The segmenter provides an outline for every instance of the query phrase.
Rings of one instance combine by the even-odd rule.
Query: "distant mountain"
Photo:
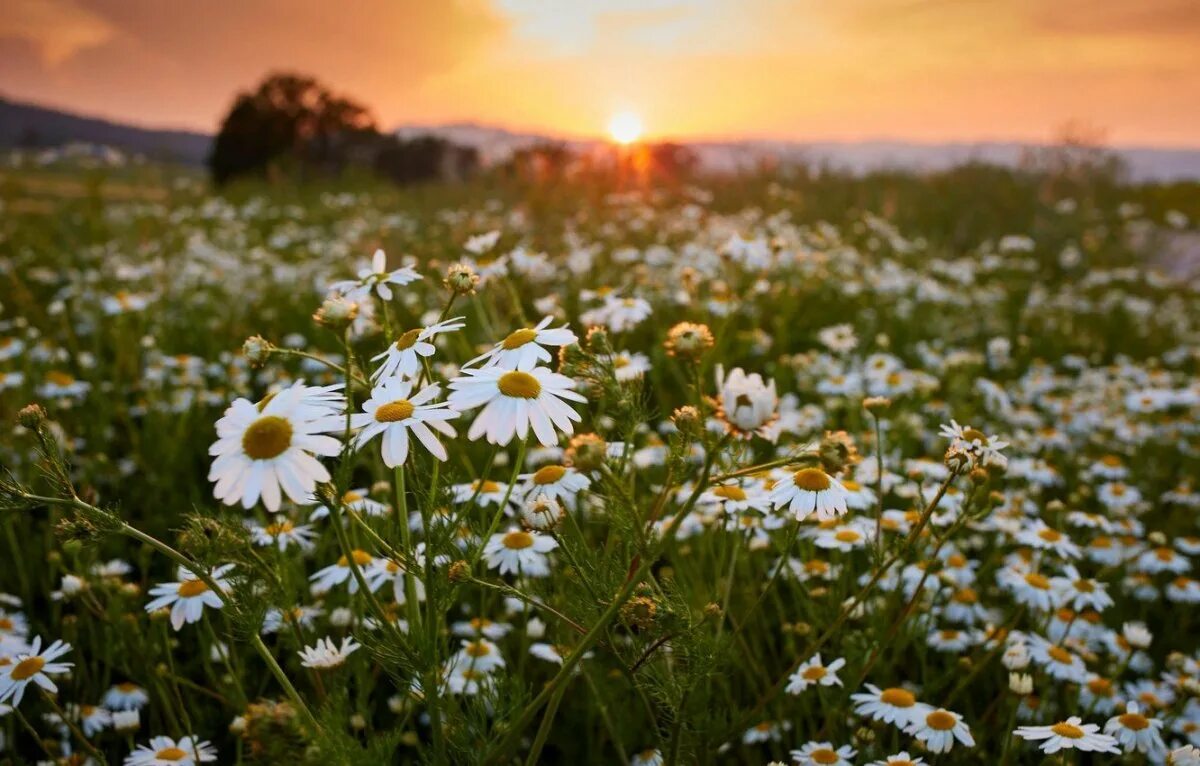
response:
[[[926,144],[900,141],[820,142],[735,140],[685,142],[696,153],[703,169],[728,174],[760,166],[763,162],[805,163],[858,173],[885,168],[925,172],[941,170],[973,160],[1008,166],[1016,165],[1026,151],[1037,145],[1013,142],[995,142]],[[197,132],[145,129],[0,98],[0,148],[27,147],[51,147],[74,142],[112,146],[132,154],[195,165],[205,162],[213,136]],[[562,144],[576,151],[587,151],[602,143],[599,139],[562,138],[471,123],[437,125],[407,125],[394,130],[401,139],[433,134],[457,144],[476,148],[485,166],[505,161],[515,151],[549,142]],[[1116,147],[1112,150],[1125,160],[1134,181],[1200,180],[1200,149],[1166,149],[1143,147]]]
[[[128,153],[144,155],[148,158],[198,165],[205,161],[212,141],[212,136],[196,132],[140,128],[24,103],[14,102],[0,97],[0,148],[43,148],[78,142],[115,147]]]

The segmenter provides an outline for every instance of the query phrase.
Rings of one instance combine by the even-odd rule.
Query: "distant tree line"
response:
[[[291,171],[305,178],[337,175],[349,168],[367,169],[400,184],[434,180],[456,180],[472,176],[480,166],[477,151],[431,135],[405,140],[379,131],[375,118],[367,107],[334,93],[310,76],[278,72],[267,77],[255,90],[239,94],[221,126],[207,163],[216,183],[223,184],[240,177],[269,177]]]

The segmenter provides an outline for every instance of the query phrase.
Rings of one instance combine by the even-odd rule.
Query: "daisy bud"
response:
[[[254,335],[246,339],[243,344],[242,351],[252,368],[259,368],[263,366],[269,358],[274,350],[274,346],[267,340],[258,335]]]
[[[459,560],[452,563],[448,571],[448,578],[453,582],[462,582],[471,578],[471,568],[469,563],[464,560]]]
[[[475,294],[480,278],[471,267],[465,264],[455,264],[449,267],[444,282],[447,288],[457,295],[471,295]]]
[[[46,419],[46,411],[38,404],[32,403],[20,409],[17,415],[17,420],[20,425],[31,430],[36,430]]]
[[[340,297],[333,297],[325,300],[313,315],[313,320],[317,323],[333,330],[343,330],[356,319],[358,312],[358,305]]]
[[[720,605],[714,602],[708,602],[704,608],[704,614],[708,617],[717,617],[721,615],[723,610],[721,609]]]
[[[863,406],[866,411],[875,416],[879,415],[886,411],[893,404],[889,398],[881,396],[866,397],[863,402]]]
[[[332,610],[329,617],[330,624],[336,627],[347,627],[352,623],[354,618],[353,613],[350,609],[343,607]]]
[[[838,475],[848,468],[860,462],[861,458],[852,437],[844,431],[829,432],[827,431],[818,446],[818,454],[825,471],[831,475]]]
[[[1033,679],[1030,674],[1013,672],[1009,674],[1009,687],[1010,691],[1017,695],[1024,696],[1031,694],[1033,690]]]
[[[852,735],[853,741],[859,748],[871,745],[876,740],[876,734],[874,730],[868,727],[863,726],[858,728]]]
[[[540,493],[538,497],[523,504],[520,515],[520,521],[525,527],[536,531],[547,532],[556,528],[561,522],[564,517],[564,509],[555,499]]]
[[[974,485],[979,486],[987,482],[989,476],[986,470],[977,467],[977,468],[971,470],[969,476],[970,480]]]
[[[531,617],[526,625],[526,633],[528,637],[535,640],[539,640],[544,637],[546,630],[546,623],[537,617]]]
[[[378,497],[386,497],[391,490],[392,485],[386,481],[377,481],[370,487],[370,495]]]
[[[1152,635],[1144,623],[1138,622],[1125,622],[1122,627],[1122,635],[1129,644],[1135,648],[1145,648],[1149,647],[1152,641]]]
[[[688,436],[695,434],[698,430],[702,422],[701,416],[698,409],[694,406],[690,405],[685,405],[674,410],[672,417],[672,421],[681,434]]]
[[[669,356],[685,359],[698,359],[714,345],[714,339],[707,325],[684,322],[677,324],[669,330],[664,346]]]
[[[588,348],[593,354],[602,355],[608,355],[613,353],[607,330],[603,327],[595,326],[588,329],[586,337]]]
[[[607,450],[607,445],[604,439],[598,435],[593,433],[575,435],[569,443],[566,453],[567,462],[579,470],[586,473],[599,469],[605,461]]]
[[[945,452],[943,460],[945,466],[955,475],[961,475],[967,472],[970,468],[972,461],[970,453],[963,447],[956,445],[951,445]]]
[[[624,624],[642,629],[646,629],[653,625],[658,609],[658,603],[650,596],[639,596],[631,599],[623,605],[620,610],[621,619]]]
[[[1065,506],[1061,501],[1056,499],[1047,503],[1046,508],[1046,512],[1051,515],[1056,515],[1060,514],[1065,510]]]
[[[1030,660],[1030,656],[1026,644],[1017,642],[1011,645],[1006,649],[1002,657],[1002,664],[1010,670],[1022,670],[1029,666]]]

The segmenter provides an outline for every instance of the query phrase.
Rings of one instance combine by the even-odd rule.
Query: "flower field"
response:
[[[250,185],[218,197],[188,177],[122,180],[124,194],[105,194],[105,180],[6,177],[0,258],[0,762],[92,764],[673,763],[924,764],[1200,764],[1200,288],[1157,257],[1174,238],[1194,236],[1200,198],[1194,187],[1088,187],[971,169],[935,177],[781,177],[619,192],[581,182],[540,189],[500,182],[406,191],[364,185],[301,191]]]

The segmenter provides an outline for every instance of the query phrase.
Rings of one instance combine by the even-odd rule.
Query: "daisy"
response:
[[[409,430],[428,451],[442,462],[448,459],[447,452],[432,430],[453,438],[457,432],[446,421],[458,417],[459,413],[449,408],[446,402],[430,403],[440,392],[440,386],[435,384],[427,386],[410,399],[412,382],[398,378],[387,378],[372,390],[370,397],[362,404],[362,412],[351,417],[351,426],[360,430],[354,441],[355,450],[360,449],[377,436],[381,436],[382,456],[386,467],[394,468],[404,464],[409,454]]]
[[[1078,558],[1081,554],[1080,548],[1066,535],[1050,527],[1039,519],[1035,521],[1033,526],[1023,529],[1016,537],[1018,542],[1040,550],[1048,550],[1053,552],[1061,558],[1070,559]]]
[[[1114,601],[1107,592],[1106,585],[1094,579],[1084,578],[1074,566],[1069,565],[1064,568],[1062,576],[1050,578],[1052,587],[1056,592],[1059,603],[1066,605],[1077,611],[1092,609],[1099,612],[1113,605]]]
[[[497,669],[505,667],[506,663],[497,646],[485,638],[478,638],[474,640],[463,640],[461,649],[449,660],[454,663],[459,663],[483,673],[491,673]]]
[[[784,731],[790,730],[792,724],[788,721],[779,722],[773,721],[764,721],[744,731],[742,738],[743,744],[756,744],[780,740]]]
[[[1166,749],[1160,733],[1163,726],[1162,721],[1142,714],[1137,702],[1129,702],[1124,713],[1110,718],[1104,726],[1104,732],[1114,737],[1126,752],[1135,752],[1160,754]]]
[[[889,756],[882,760],[874,761],[866,766],[925,766],[925,762],[922,758],[909,755],[907,751],[902,751],[894,755]]]
[[[451,694],[474,695],[494,685],[493,676],[465,665],[458,664],[451,662],[448,666],[448,673],[446,679],[447,689]]]
[[[910,724],[904,731],[924,744],[927,749],[934,753],[950,752],[956,740],[966,747],[975,747],[975,742],[968,727],[960,714],[940,708],[931,710]]]
[[[347,637],[342,639],[341,646],[335,645],[330,638],[318,639],[315,646],[307,647],[297,653],[301,656],[301,665],[305,667],[323,669],[329,669],[341,666],[351,654],[361,646],[351,638]]]
[[[533,368],[538,362],[549,363],[554,357],[545,347],[562,347],[577,343],[578,337],[567,327],[549,328],[549,324],[553,321],[553,317],[547,315],[534,328],[524,328],[514,331],[488,351],[463,365],[466,368],[473,367],[482,362],[482,367],[498,367],[509,370]]]
[[[645,354],[639,352],[617,351],[608,358],[608,363],[612,366],[615,378],[620,382],[626,382],[642,378],[651,368],[650,358]]]
[[[933,709],[929,705],[917,701],[914,695],[906,689],[895,687],[882,690],[871,684],[866,684],[868,691],[851,695],[857,714],[885,723],[892,724],[902,729],[910,725],[923,721],[925,715]]]
[[[336,438],[321,434],[345,430],[345,419],[331,414],[329,408],[302,401],[310,391],[304,385],[293,386],[256,404],[242,398],[235,400],[216,424],[218,439],[208,450],[214,459],[207,478],[215,483],[214,496],[227,505],[240,504],[248,510],[261,498],[269,512],[279,511],[282,490],[296,504],[305,504],[312,497],[317,483],[330,481],[331,475],[315,456],[335,456],[342,447]]]
[[[378,249],[374,252],[370,265],[357,271],[357,280],[341,280],[330,285],[330,291],[338,293],[351,301],[362,301],[369,298],[373,293],[385,301],[392,301],[393,293],[389,285],[403,286],[422,278],[411,266],[406,266],[391,272],[387,272],[387,259],[384,250]]]
[[[790,694],[799,694],[812,685],[829,686],[835,685],[842,686],[842,682],[837,673],[845,664],[845,658],[838,658],[827,665],[823,665],[820,653],[807,660],[790,676],[786,691]]]
[[[776,482],[771,491],[771,500],[776,508],[787,507],[789,513],[793,514],[798,521],[802,521],[815,512],[818,520],[827,521],[843,515],[848,512],[846,491],[837,480],[818,467],[808,467],[797,470],[789,476]]]
[[[706,505],[720,505],[723,511],[728,514],[742,513],[748,511],[754,511],[765,515],[770,513],[772,507],[769,494],[763,488],[759,482],[743,484],[725,484],[713,486],[700,495],[699,502]]]
[[[124,682],[113,685],[106,691],[102,700],[105,707],[115,711],[135,710],[144,707],[149,701],[149,695],[146,690],[136,684],[129,682]]]
[[[664,760],[662,752],[656,748],[650,747],[632,755],[630,758],[630,766],[663,766]]]
[[[253,522],[248,522],[247,527],[255,544],[261,547],[276,547],[281,553],[294,545],[304,551],[310,551],[315,547],[314,539],[315,533],[310,525],[296,525],[286,517],[278,514],[273,522],[264,526]]]
[[[507,532],[493,535],[485,546],[483,554],[490,568],[499,568],[499,574],[513,573],[534,577],[548,576],[550,572],[546,553],[559,547],[554,538],[534,532],[514,528]]]
[[[370,377],[374,382],[394,377],[413,378],[417,376],[422,366],[422,359],[432,357],[437,351],[431,340],[438,335],[455,331],[466,327],[462,316],[444,320],[433,325],[409,330],[399,335],[384,352],[372,357],[371,362],[381,362]]]
[[[385,517],[392,511],[390,506],[370,497],[370,488],[354,488],[345,492],[341,498],[341,504],[349,510],[363,516],[378,517]],[[325,503],[316,507],[309,516],[309,521],[315,521],[326,518],[330,515],[331,510]]]
[[[465,411],[484,405],[483,410],[477,415],[468,432],[468,438],[474,441],[485,434],[488,442],[502,446],[509,443],[515,435],[525,440],[531,428],[543,446],[555,446],[558,442],[555,426],[568,435],[574,432],[572,421],[579,422],[583,419],[562,400],[586,402],[586,398],[573,390],[575,383],[572,379],[543,367],[512,370],[490,367],[482,369],[463,370],[464,375],[450,381],[449,405],[456,410]]]
[[[864,547],[867,543],[867,533],[856,523],[843,524],[820,530],[814,539],[814,543],[817,547],[825,549],[834,549],[845,552]]]
[[[791,750],[791,755],[794,761],[802,766],[851,766],[856,751],[847,744],[835,749],[830,742],[808,742],[800,750]]]
[[[1016,602],[1043,612],[1049,612],[1057,606],[1059,595],[1054,591],[1051,579],[1037,572],[1022,572],[1010,566],[1003,569],[996,575],[997,582],[1012,593]]]
[[[193,766],[198,763],[216,761],[217,750],[208,741],[200,741],[196,736],[186,737],[175,740],[166,736],[151,737],[148,745],[140,745],[124,760],[124,766]]]
[[[349,590],[351,594],[357,593],[359,586],[358,579],[354,577],[350,567],[349,559],[343,554],[335,564],[322,568],[310,576],[312,592],[323,593],[328,591],[336,585],[349,581]],[[355,549],[351,551],[354,561],[360,570],[370,567],[375,560],[369,553],[360,549]],[[381,580],[372,586],[376,588],[383,584]],[[368,586],[373,585],[368,580]]]
[[[49,675],[68,673],[73,663],[55,661],[71,650],[71,645],[60,640],[56,640],[43,651],[41,648],[42,640],[40,636],[35,636],[31,644],[26,647],[27,651],[20,651],[8,658],[8,663],[0,666],[0,703],[8,702],[16,708],[22,700],[26,688],[31,682],[50,694],[58,691]]]
[[[92,705],[71,705],[66,708],[67,715],[78,721],[85,735],[91,737],[113,725],[113,713],[106,708]]]
[[[181,566],[177,571],[179,581],[160,584],[151,588],[149,595],[156,597],[145,606],[146,612],[154,612],[167,606],[171,607],[170,617],[173,628],[177,631],[181,629],[185,623],[194,623],[200,620],[205,606],[216,609],[222,608],[224,603],[221,597],[202,580],[195,578],[193,573]],[[224,591],[229,584],[223,577],[235,567],[232,563],[215,568],[211,573],[211,579]]]
[[[1110,736],[1098,733],[1100,727],[1096,724],[1083,724],[1079,717],[1071,717],[1066,720],[1049,726],[1023,726],[1016,729],[1013,733],[1028,741],[1044,741],[1039,748],[1048,755],[1066,749],[1077,749],[1082,751],[1112,753],[1116,754],[1120,753],[1116,739]]]
[[[717,416],[725,425],[729,432],[745,439],[759,432],[776,418],[779,399],[773,379],[768,385],[758,373],[748,375],[740,368],[735,368],[725,375],[723,366],[718,364],[716,370],[716,383],[718,391],[718,403]]]
[[[507,501],[510,506],[515,506],[519,500],[515,492],[509,493],[507,483],[483,479],[452,486],[453,499],[456,504],[465,504],[471,502],[473,498],[478,506],[482,508],[499,505]]]
[[[1052,677],[1059,680],[1080,684],[1086,683],[1088,676],[1086,665],[1080,657],[1061,646],[1053,644],[1038,635],[1032,635],[1029,648],[1032,659]]]
[[[519,475],[518,478],[522,483],[518,491],[520,495],[528,499],[538,496],[545,496],[552,500],[573,501],[576,495],[590,486],[591,482],[588,476],[573,467],[556,464],[544,465],[533,473]]]

